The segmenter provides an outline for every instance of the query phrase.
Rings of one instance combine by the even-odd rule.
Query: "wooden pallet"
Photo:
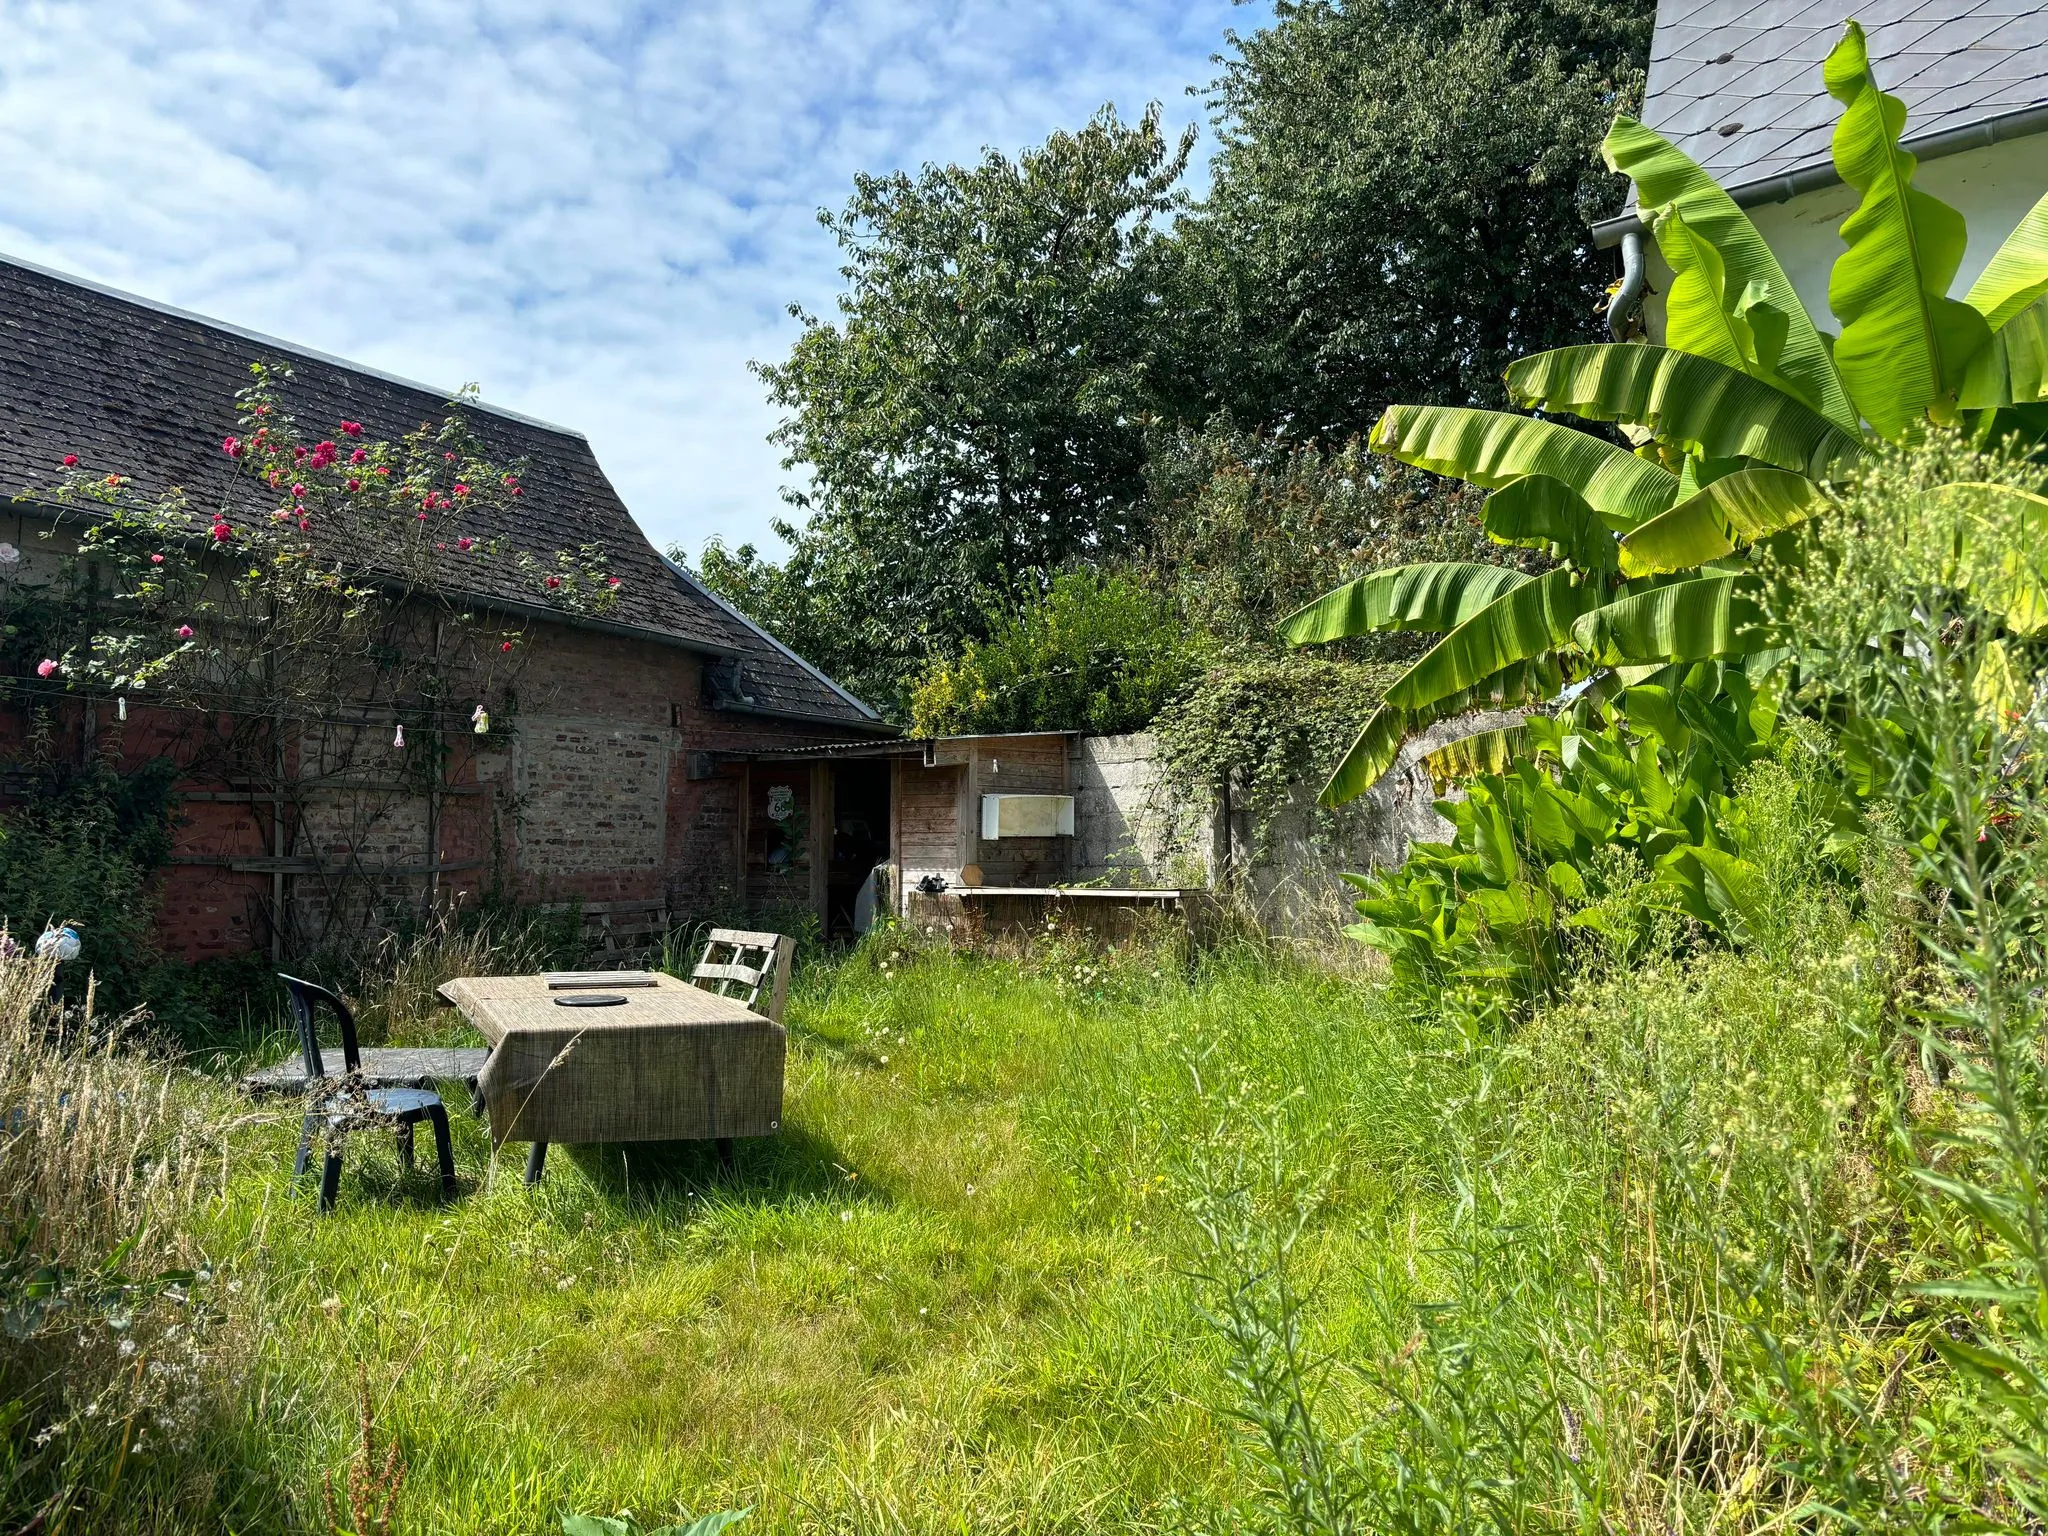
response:
[[[659,950],[671,929],[671,913],[665,899],[634,901],[544,905],[540,910],[551,913],[581,912],[585,937],[608,958],[640,958]]]

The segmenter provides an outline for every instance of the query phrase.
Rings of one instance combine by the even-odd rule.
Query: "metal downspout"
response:
[[[1646,284],[1646,267],[1640,230],[1631,230],[1622,235],[1623,276],[1607,307],[1608,329],[1613,340],[1618,343],[1627,340],[1629,326],[1642,299]]]

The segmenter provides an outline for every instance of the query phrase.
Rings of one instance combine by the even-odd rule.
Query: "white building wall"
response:
[[[1950,294],[1960,299],[2023,217],[2048,190],[2048,135],[2035,135],[1921,162],[1914,185],[1957,209],[1967,219],[1968,245]],[[1827,303],[1828,276],[1843,246],[1838,227],[1857,205],[1858,193],[1841,183],[1790,200],[1748,208],[1749,217],[1777,257],[1818,328],[1829,333],[1841,329]],[[1645,305],[1645,321],[1653,341],[1663,337],[1662,294],[1668,290],[1671,276],[1652,240],[1645,240],[1651,295]]]

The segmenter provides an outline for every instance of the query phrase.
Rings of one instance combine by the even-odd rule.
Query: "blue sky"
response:
[[[0,250],[439,386],[479,381],[486,399],[583,430],[651,538],[697,551],[710,535],[767,542],[786,474],[764,436],[775,420],[746,361],[781,357],[795,333],[786,304],[827,313],[838,286],[836,251],[814,213],[844,200],[853,173],[971,157],[987,144],[1013,151],[1112,102],[1129,117],[1157,99],[1175,128],[1202,118],[1186,87],[1209,79],[1226,30],[1260,25],[1269,7],[1216,0],[960,0],[929,4],[731,0],[644,6],[616,0],[427,0],[417,4],[223,0],[0,0]]]

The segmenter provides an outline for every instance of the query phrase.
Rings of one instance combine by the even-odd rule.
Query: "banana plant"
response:
[[[1852,21],[1824,64],[1823,84],[1843,108],[1830,146],[1839,174],[1859,193],[1828,288],[1839,336],[1822,333],[1749,218],[1697,163],[1640,122],[1618,116],[1602,148],[1609,167],[1633,179],[1642,215],[1671,271],[1664,342],[1570,346],[1516,361],[1505,374],[1511,402],[1542,417],[1458,407],[1390,406],[1372,431],[1373,450],[1492,491],[1482,515],[1488,536],[1504,546],[1542,549],[1559,565],[1541,577],[1479,563],[1405,567],[1371,573],[1289,615],[1279,633],[1295,646],[1388,629],[1443,634],[1390,690],[1322,791],[1331,805],[1357,796],[1388,770],[1416,731],[1469,708],[1541,705],[1568,682],[1593,678],[1600,688],[1579,691],[1580,709],[1665,665],[1751,656],[1773,645],[1758,608],[1750,553],[1813,515],[1874,441],[1906,442],[1937,424],[2048,437],[2048,196],[2034,207],[1960,301],[1948,296],[1966,243],[1962,215],[1913,185],[1916,158],[1900,147],[1906,111],[1872,76],[1863,31]],[[1548,418],[1563,416],[1612,426],[1631,447]]]

